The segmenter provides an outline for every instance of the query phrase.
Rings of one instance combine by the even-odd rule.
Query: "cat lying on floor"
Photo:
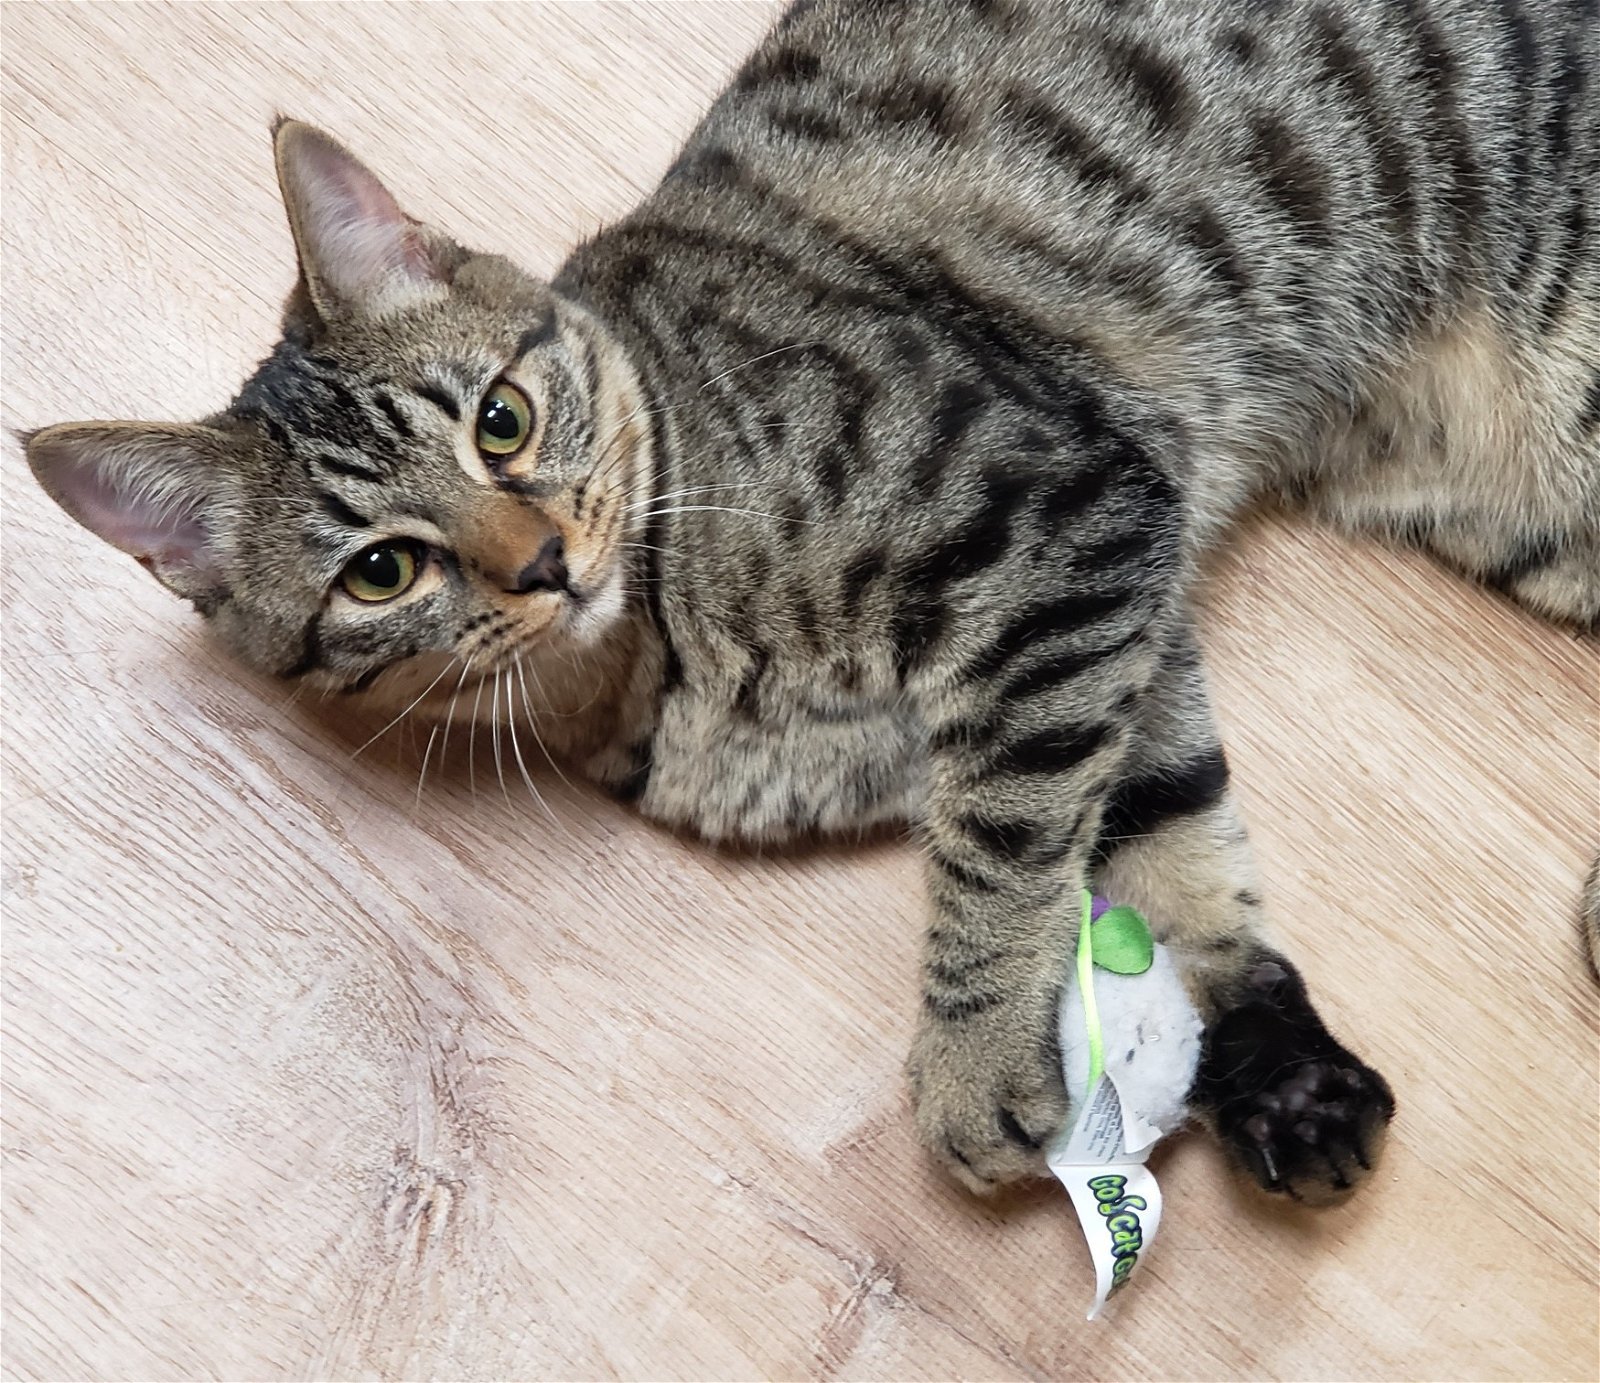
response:
[[[1231,0],[1114,5],[801,0],[738,74],[653,195],[578,249],[549,286],[407,217],[376,177],[324,133],[282,121],[274,145],[300,266],[277,347],[227,409],[194,425],[67,423],[32,435],[27,456],[42,484],[77,519],[142,562],[253,666],[394,710],[533,718],[546,744],[652,818],[714,838],[762,842],[909,819],[926,855],[930,916],[910,1077],[918,1126],[929,1150],[975,1190],[1043,1172],[1043,1147],[1069,1115],[1053,1026],[1083,885],[1143,910],[1176,958],[1208,1026],[1196,1095],[1238,1161],[1271,1191],[1328,1200],[1371,1170],[1395,1105],[1384,1079],[1327,1033],[1292,962],[1269,945],[1186,601],[1197,556],[1252,497],[1274,493],[1349,526],[1420,545],[1547,617],[1593,626],[1600,607],[1600,26],[1583,6],[1524,0],[1502,13],[1462,0],[1243,6]]]

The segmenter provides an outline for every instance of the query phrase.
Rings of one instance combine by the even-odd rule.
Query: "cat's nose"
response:
[[[511,593],[526,594],[538,591],[565,591],[568,586],[568,571],[565,562],[564,539],[558,534],[547,539],[536,557],[521,569],[512,585],[506,587]]]

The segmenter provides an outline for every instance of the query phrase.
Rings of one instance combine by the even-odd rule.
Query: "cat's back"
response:
[[[1150,315],[1203,312],[1253,323],[1313,352],[1383,333],[1401,310],[1440,319],[1470,292],[1524,302],[1531,320],[1570,293],[1600,294],[1600,192],[1600,5],[1594,0],[1329,0],[1311,4],[1281,0],[803,0],[786,15],[713,108],[658,191],[633,218],[723,232],[824,265],[826,244],[841,237],[884,254],[941,252],[973,277],[1034,296],[1041,307],[1097,296]]]
[[[1090,627],[1174,570],[1180,542],[1197,548],[1269,470],[1321,450],[1330,415],[1362,398],[1427,336],[1487,297],[1530,336],[1553,320],[1575,340],[1600,321],[1594,4],[1393,0],[1264,3],[1241,0],[925,0],[904,4],[827,0],[794,7],[733,80],[658,188],[636,211],[577,250],[556,287],[589,300],[627,346],[652,396],[660,478],[674,500],[646,536],[651,614],[678,650],[646,811],[716,834],[770,837],[851,816],[850,782],[874,781],[877,800],[914,801],[918,734],[900,722],[907,684],[964,646],[980,647],[1021,603]],[[1409,389],[1401,411],[1427,450],[1459,420],[1414,409]],[[1143,574],[1112,597],[1092,585],[1133,550]],[[1532,398],[1509,372],[1505,398]]]

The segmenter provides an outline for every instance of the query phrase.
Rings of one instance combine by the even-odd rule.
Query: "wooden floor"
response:
[[[1596,1377],[1596,1006],[1572,919],[1579,877],[1598,841],[1596,647],[1540,625],[1424,564],[1267,520],[1250,525],[1216,566],[1207,626],[1227,738],[1277,917],[1337,1026],[1392,1077],[1402,1108],[1384,1170],[1358,1204],[1321,1216],[1258,1202],[1228,1181],[1214,1147],[1188,1136],[1160,1155],[1168,1218],[1144,1279],[1097,1325],[1082,1322],[1091,1276],[1066,1196],[1047,1187],[989,1207],[951,1189],[915,1153],[899,1071],[913,1013],[918,870],[900,845],[787,859],[724,857],[666,837],[584,791],[545,781],[553,822],[478,755],[475,796],[463,742],[418,794],[415,746],[401,729],[355,757],[364,730],[285,707],[283,691],[232,670],[202,641],[196,621],[126,560],[85,539],[35,491],[12,438],[4,451],[5,998],[4,1375],[30,1379],[516,1378],[1591,1379]],[[5,5],[4,424],[23,428],[66,417],[196,415],[223,402],[267,345],[292,266],[265,131],[276,109],[325,123],[367,156],[418,213],[541,269],[652,183],[703,105],[771,16],[768,5],[90,6]]]

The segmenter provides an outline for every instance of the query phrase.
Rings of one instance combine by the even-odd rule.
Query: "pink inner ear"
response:
[[[307,242],[315,267],[339,296],[353,300],[383,291],[397,273],[421,282],[435,276],[422,242],[392,195],[371,172],[338,147],[319,138],[309,138],[298,144],[291,179],[299,184],[299,200]]]
[[[175,493],[164,497],[118,485],[110,480],[103,465],[81,461],[54,477],[65,506],[80,522],[115,547],[162,568],[180,567],[203,568],[211,566],[199,505],[192,499]]]

